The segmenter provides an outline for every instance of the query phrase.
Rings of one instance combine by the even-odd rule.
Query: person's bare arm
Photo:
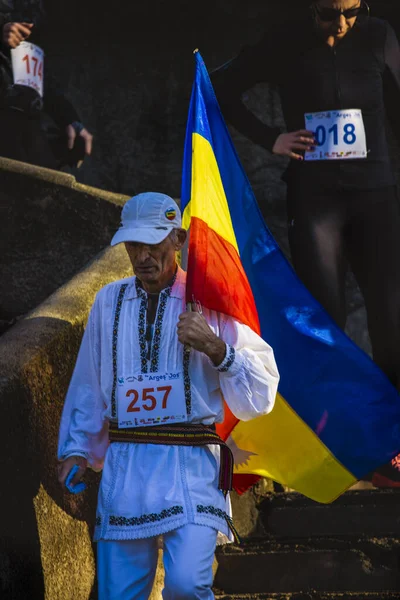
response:
[[[84,127],[77,131],[73,124],[69,124],[66,128],[67,140],[68,149],[71,150],[74,146],[75,140],[78,135],[83,138],[85,146],[85,155],[88,156],[90,155],[92,151],[93,139],[93,135]],[[80,165],[78,162],[78,168]]]

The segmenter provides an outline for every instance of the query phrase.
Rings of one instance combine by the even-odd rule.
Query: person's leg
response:
[[[153,537],[140,540],[123,540],[119,541],[109,540],[100,540],[97,544],[97,571],[99,600],[148,600],[150,595],[156,571],[158,554],[157,538]]]
[[[41,128],[39,118],[30,117],[25,113],[10,109],[2,109],[0,112],[0,156],[20,161],[39,166],[54,169],[58,169],[58,162],[53,154],[45,133]]]
[[[23,148],[23,136],[25,129],[25,117],[19,113],[4,108],[0,110],[0,156],[17,160],[24,160],[25,156]]]
[[[359,193],[359,202],[355,205],[351,223],[346,234],[346,238],[350,264],[364,297],[367,314],[369,334],[372,346],[374,363],[378,364],[394,385],[400,388],[400,250],[400,210],[395,188],[390,187]]]
[[[217,537],[217,531],[207,526],[189,524],[164,535],[164,545],[163,556],[165,572],[165,586],[163,593],[163,600],[211,600],[215,598],[212,591],[213,575],[212,569]]]
[[[346,208],[341,202],[341,197],[327,194],[312,194],[310,190],[302,189],[301,192],[288,186],[287,204],[288,220],[288,235],[292,261],[296,273],[308,289],[343,330],[346,322],[345,284],[347,264],[344,252],[343,232],[346,215]]]
[[[400,257],[400,211],[395,187],[360,193],[354,204],[352,221],[346,234],[349,258],[354,273],[364,297],[367,313],[369,335],[371,340],[374,360],[396,387],[400,389],[400,271],[399,267]],[[368,476],[376,487],[400,487],[400,455]]]
[[[25,143],[25,150],[27,157],[26,162],[31,164],[48,168],[55,170],[58,168],[59,162],[54,155],[51,147],[45,132],[42,128],[39,118],[30,118]]]

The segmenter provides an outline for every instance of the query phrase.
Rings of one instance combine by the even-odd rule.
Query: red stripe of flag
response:
[[[190,238],[188,258],[187,280],[188,302],[193,300],[192,296],[208,308],[227,315],[248,326],[254,331],[260,333],[260,328],[256,306],[250,285],[236,249],[212,229],[203,220],[192,216],[190,224]]]

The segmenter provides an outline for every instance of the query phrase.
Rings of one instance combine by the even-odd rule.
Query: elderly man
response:
[[[230,538],[229,451],[215,432],[214,424],[223,421],[223,396],[231,410],[239,419],[248,420],[268,413],[273,407],[279,377],[272,349],[247,327],[222,314],[203,309],[202,313],[185,311],[185,272],[177,265],[176,256],[186,239],[178,206],[168,195],[150,192],[134,196],[123,207],[121,225],[110,244],[124,243],[136,276],[109,284],[98,293],[90,315],[64,406],[59,436],[59,481],[64,484],[72,468],[79,467],[72,484],[77,484],[88,466],[103,470],[98,499],[95,539],[98,543],[98,569],[99,597],[104,600],[146,600],[151,592],[157,561],[157,537],[163,535],[165,578],[164,600],[212,599],[212,565],[218,532]]]

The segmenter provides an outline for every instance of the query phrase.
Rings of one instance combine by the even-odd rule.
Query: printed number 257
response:
[[[162,403],[161,408],[166,410],[168,397],[171,390],[171,386],[162,386],[155,388],[144,388],[141,395],[140,399],[143,409],[148,411],[152,411],[156,408],[157,404],[157,398],[153,395],[155,391],[156,392],[164,392],[161,401]],[[139,399],[139,393],[136,389],[127,390],[126,397],[134,396],[128,407],[126,412],[140,412],[141,407],[136,405]]]

